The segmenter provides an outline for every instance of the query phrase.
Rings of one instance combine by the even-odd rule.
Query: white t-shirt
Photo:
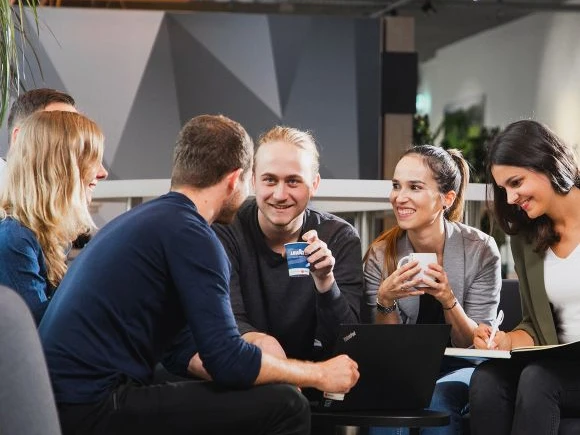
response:
[[[579,244],[567,258],[560,258],[550,249],[548,249],[544,261],[544,278],[547,295],[549,300],[553,305],[557,315],[561,323],[562,330],[558,332],[558,339],[560,343],[567,343],[580,340],[580,280],[578,274],[580,267],[580,246]]]

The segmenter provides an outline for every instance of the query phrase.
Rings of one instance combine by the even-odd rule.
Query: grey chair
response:
[[[56,407],[45,360],[35,323],[29,310],[24,301],[13,291],[0,285],[0,433],[5,434],[32,435],[61,435]]]
[[[511,330],[520,323],[522,317],[521,302],[519,292],[519,284],[517,279],[504,279],[502,282],[502,286],[500,296],[500,301],[498,310],[504,310],[504,320],[500,329],[508,331]]]

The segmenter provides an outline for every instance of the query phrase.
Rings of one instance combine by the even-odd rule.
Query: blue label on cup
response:
[[[307,258],[304,253],[304,249],[309,245],[305,242],[294,242],[285,244],[286,255],[289,273],[289,276],[294,277],[307,276],[310,274],[309,265]]]

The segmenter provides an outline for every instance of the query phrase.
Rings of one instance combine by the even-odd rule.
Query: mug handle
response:
[[[406,255],[399,260],[397,264],[397,269],[401,267],[403,265],[407,263],[412,261],[411,255]]]

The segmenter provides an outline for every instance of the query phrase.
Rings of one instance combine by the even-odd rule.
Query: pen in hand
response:
[[[488,345],[488,349],[492,347],[491,346],[496,334],[498,331],[499,327],[502,323],[504,318],[504,314],[503,310],[500,310],[495,319],[492,323],[491,326],[492,329],[487,343]]]

